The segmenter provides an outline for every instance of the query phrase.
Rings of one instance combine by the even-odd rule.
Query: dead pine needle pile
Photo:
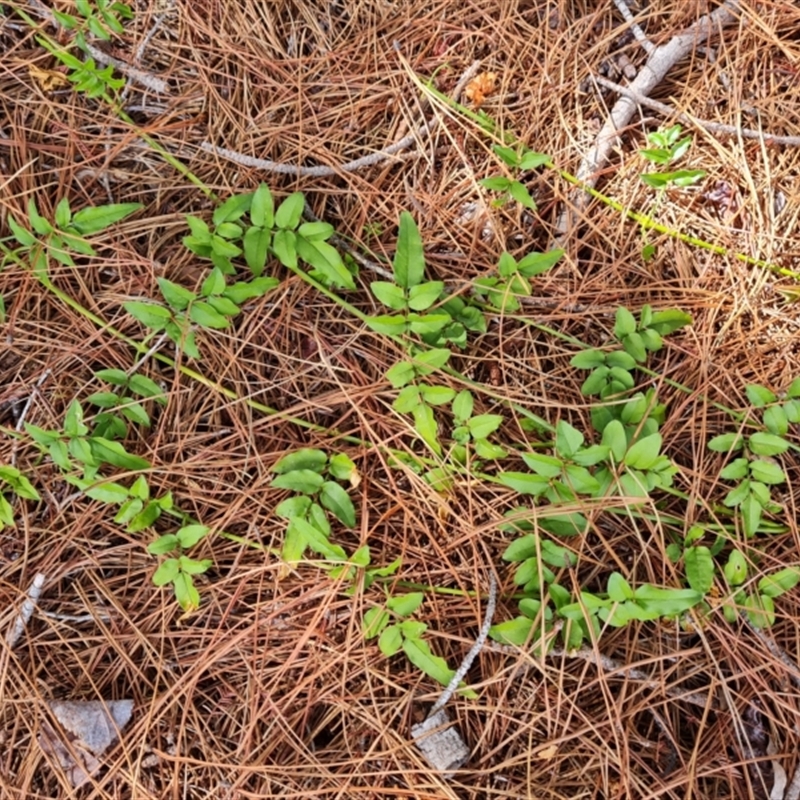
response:
[[[777,0],[354,0],[350,1],[9,0],[0,9],[0,796],[9,800],[56,798],[412,798],[602,800],[665,798],[800,798],[800,530],[800,6]]]

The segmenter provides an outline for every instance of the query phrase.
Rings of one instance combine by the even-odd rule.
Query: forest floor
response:
[[[55,26],[39,1],[0,4],[0,331],[0,466],[20,471],[36,492],[30,500],[7,468],[0,489],[14,520],[0,518],[0,619],[10,632],[37,573],[43,584],[31,619],[0,650],[0,795],[5,798],[540,798],[791,798],[798,762],[800,598],[790,583],[771,606],[725,616],[735,598],[765,597],[763,576],[800,564],[800,434],[793,423],[780,432],[789,448],[763,462],[783,471],[754,533],[724,501],[733,484],[720,475],[727,454],[707,449],[712,436],[762,425],[749,384],[768,388],[772,407],[799,374],[800,146],[774,137],[800,135],[800,7],[791,2],[744,0],[735,18],[673,66],[649,94],[670,109],[638,108],[591,179],[602,196],[584,202],[568,180],[587,156],[620,95],[592,78],[629,84],[649,57],[611,0],[386,0],[140,3],[109,42],[85,36],[96,49],[167,83],[134,81],[95,97],[64,80],[68,68],[41,41],[81,58],[73,29]],[[561,495],[560,513],[585,517],[583,533],[565,537],[539,524],[542,505],[498,476],[527,471],[520,454],[553,452],[553,425],[568,421],[592,445],[598,398],[580,393],[588,372],[569,364],[582,347],[611,348],[620,305],[639,315],[644,306],[692,315],[635,374],[638,390],[657,390],[661,449],[677,468],[671,485],[639,498]],[[280,200],[297,191],[363,262],[347,259],[353,288],[327,286],[269,256],[264,274],[277,280],[247,299],[225,328],[192,316],[199,355],[144,327],[129,303],[160,299],[159,278],[200,294],[212,263],[184,246],[188,215],[210,222],[219,202],[263,184]],[[605,599],[609,576],[689,592],[704,580],[688,564],[706,552],[714,565],[703,602],[679,618],[586,626],[582,649],[562,646],[553,593],[544,592],[526,640],[503,649],[487,642],[465,678],[475,694],[454,696],[446,708],[469,756],[449,775],[430,764],[409,733],[441,692],[434,662],[412,661],[416,641],[455,668],[471,647],[486,616],[491,574],[500,585],[494,624],[515,620],[522,593],[537,596],[502,555],[515,537],[503,515],[526,506],[536,548],[567,548],[560,569],[541,553],[529,563],[538,582],[556,583],[577,602],[580,589]],[[487,312],[430,380],[447,403],[405,414],[386,371],[408,356],[407,341],[372,329],[364,317],[388,314],[369,288],[391,272],[403,210],[417,222],[430,279],[469,301],[506,251],[517,259],[563,247],[559,262],[530,280],[532,296]],[[347,456],[356,468],[330,497],[350,496],[356,520],[339,504],[328,540],[351,554],[368,545],[370,568],[396,566],[369,582],[363,569],[333,573],[324,549],[287,559],[287,521],[274,513],[288,491],[271,485],[278,461],[301,447]],[[121,389],[101,369],[145,377],[164,394],[157,400],[129,395],[121,445],[149,465],[118,458],[95,475],[85,452],[103,419],[88,397]],[[64,726],[51,701],[133,700],[132,718],[89,758],[74,731],[56,756],[47,749],[47,731]],[[681,121],[692,142],[676,167],[706,171],[699,182],[658,191],[644,183],[646,136]],[[86,237],[94,248],[63,262],[29,203],[58,229],[68,228],[62,198],[73,210],[132,202],[131,213]],[[152,580],[164,558],[147,547],[186,523],[209,528],[190,552],[199,605]],[[720,4],[700,0],[653,0],[628,5],[652,45],[664,45]],[[505,456],[455,458],[453,394],[470,389],[476,415],[501,415],[491,441]],[[173,497],[133,531],[104,492],[88,488],[100,475],[127,489],[144,474],[151,498]],[[406,621],[404,651],[363,633],[365,614],[419,592],[423,602]],[[513,171],[492,148],[514,141],[551,159],[534,170]],[[325,165],[329,174],[279,174],[237,162],[203,143],[292,167]],[[496,174],[522,180],[535,210],[482,185]],[[340,167],[411,135],[400,153],[351,172]],[[62,461],[30,431],[59,431],[66,448]],[[761,131],[757,138],[713,131],[696,120]],[[76,16],[99,5],[57,1],[54,8]],[[242,257],[232,257],[237,280],[253,278]],[[739,583],[728,566],[734,550],[744,565]],[[542,635],[556,648],[545,656],[534,644]]]

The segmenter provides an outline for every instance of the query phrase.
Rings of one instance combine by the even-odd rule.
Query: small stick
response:
[[[457,689],[473,662],[484,646],[493,618],[497,597],[497,584],[493,573],[490,573],[490,581],[489,594],[484,621],[474,645],[467,654],[448,685],[433,705],[424,721],[411,727],[411,736],[431,767],[446,776],[466,762],[469,756],[469,750],[457,730],[451,727],[446,727],[450,721],[444,707]]]
[[[205,141],[199,145],[203,150],[246,166],[277,174],[293,175],[299,177],[328,177],[347,172],[353,172],[382,162],[429,136],[438,123],[438,117],[423,124],[415,131],[383,149],[335,167],[323,165],[313,166],[291,165],[253,157]],[[453,92],[453,97],[456,101],[479,67],[481,62],[475,61],[462,75]]]
[[[591,79],[597,84],[605,87],[633,100],[640,105],[658,111],[668,117],[675,117],[681,122],[699,127],[713,133],[739,135],[743,138],[762,140],[771,145],[800,146],[800,136],[780,135],[768,133],[758,130],[698,119],[686,113],[676,111],[673,107],[647,97],[632,88],[623,86],[600,76],[596,76]]]
[[[489,593],[484,622],[474,644],[463,660],[450,682],[429,711],[428,718],[434,716],[450,699],[456,691],[460,683],[470,668],[475,659],[484,647],[492,622],[496,606],[497,594],[497,583],[494,574],[490,572],[490,580]]]
[[[39,378],[34,388],[30,393],[16,424],[15,429],[18,433],[22,430],[25,419],[32,404],[35,395],[49,375],[51,371],[48,367]],[[11,466],[15,466],[17,449],[19,440],[15,439],[12,445],[12,450],[10,460]]]
[[[636,21],[625,0],[614,0],[615,4],[626,22],[630,27],[633,34],[644,50],[650,55],[655,51],[656,47],[647,37],[643,30]]]
[[[42,573],[37,573],[34,578],[28,590],[27,596],[23,603],[11,629],[6,636],[6,642],[10,650],[13,649],[21,637],[27,624],[32,616],[41,594],[42,589],[46,580],[46,576]]]

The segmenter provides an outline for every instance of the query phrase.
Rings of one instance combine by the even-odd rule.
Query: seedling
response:
[[[500,196],[491,202],[494,207],[501,207],[512,200],[533,211],[536,211],[536,204],[522,180],[508,178],[502,175],[496,175],[479,180],[480,185],[490,190],[500,192]],[[492,149],[497,156],[510,168],[518,173],[531,171],[541,166],[550,164],[550,158],[546,155],[532,151],[524,147],[516,149],[495,144]]]

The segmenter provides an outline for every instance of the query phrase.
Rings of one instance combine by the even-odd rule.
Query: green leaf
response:
[[[178,540],[175,534],[170,533],[161,536],[147,547],[147,552],[153,555],[163,555],[176,549],[178,545]]]
[[[433,314],[421,315],[412,312],[408,316],[408,326],[412,332],[422,335],[426,334],[437,333],[451,323],[450,315],[437,313]]]
[[[346,560],[342,548],[331,544],[326,535],[315,526],[301,518],[292,518],[287,527],[287,542],[291,532],[299,536],[299,540],[315,552],[331,560],[342,561]]]
[[[28,219],[35,232],[41,235],[47,235],[53,232],[53,227],[50,222],[40,215],[35,201],[32,196],[28,201]]]
[[[730,554],[723,571],[728,584],[733,587],[738,586],[745,582],[747,575],[747,562],[744,556],[738,549],[733,549]]]
[[[526,186],[519,181],[511,181],[508,191],[512,198],[522,205],[522,206],[535,211],[537,207]]]
[[[413,363],[415,370],[418,375],[427,375],[444,366],[451,356],[451,351],[445,348],[440,348],[430,350],[416,354],[413,358]]]
[[[382,607],[372,607],[364,615],[362,622],[362,633],[366,639],[374,638],[387,626],[390,620],[390,614]]]
[[[343,487],[338,483],[331,481],[327,481],[322,486],[320,493],[319,500],[322,506],[329,510],[342,524],[349,528],[354,527],[356,522],[356,515],[354,506],[351,499]]]
[[[775,621],[774,603],[772,598],[767,595],[752,595],[747,597],[744,604],[749,620],[754,627],[759,628],[770,627]]]
[[[415,425],[415,429],[422,439],[431,449],[437,455],[441,453],[441,446],[438,440],[438,425],[435,418],[433,410],[430,406],[422,403],[413,410],[413,414]]]
[[[54,214],[54,218],[57,229],[64,231],[70,223],[71,219],[71,211],[69,201],[67,197],[63,197],[57,205]]]
[[[567,459],[572,457],[580,448],[584,442],[584,435],[567,422],[560,419],[556,426],[555,448],[558,455],[562,458]]]
[[[208,526],[197,524],[191,524],[181,527],[176,533],[176,537],[182,548],[189,549],[198,543],[201,539],[207,535],[210,529]]]
[[[172,318],[172,313],[169,309],[155,303],[134,301],[123,302],[124,309],[140,322],[146,326],[157,330],[163,328]]]
[[[663,336],[673,332],[687,325],[693,324],[691,315],[683,311],[676,309],[668,309],[670,310],[657,311],[653,313],[652,321],[649,327],[655,330]]]
[[[658,458],[663,440],[661,434],[657,433],[645,437],[634,443],[628,450],[623,459],[623,463],[627,466],[637,469],[646,470],[652,467]]]
[[[84,415],[81,404],[77,400],[73,400],[70,404],[66,412],[64,420],[64,432],[66,436],[72,438],[86,435],[88,432],[88,427],[83,423]]]
[[[61,469],[67,471],[72,470],[72,464],[69,458],[66,444],[62,441],[56,440],[49,447],[48,451],[51,458],[56,465]],[[71,440],[74,442],[80,440]]]
[[[365,320],[366,325],[378,333],[388,335],[399,335],[406,331],[407,327],[406,317],[401,316],[381,315],[376,317],[370,317]]]
[[[179,562],[182,572],[190,575],[201,574],[206,572],[211,567],[213,563],[210,559],[196,560],[184,555],[179,556]]]
[[[378,643],[379,648],[384,656],[388,658],[392,657],[402,648],[403,638],[399,625],[392,625],[385,628],[380,635]]]
[[[128,524],[127,530],[130,532],[137,532],[145,529],[149,527],[160,517],[162,510],[158,503],[150,501],[140,512],[133,517]]]
[[[259,228],[271,229],[274,224],[274,202],[268,186],[262,182],[252,196],[252,200],[250,210],[250,217],[253,225]]]
[[[539,552],[538,538],[535,534],[529,533],[511,542],[502,555],[503,560],[511,562],[520,562],[538,556]]]
[[[616,603],[620,603],[634,599],[634,593],[627,580],[619,572],[614,572],[609,576],[607,586],[607,591],[609,599]]]
[[[303,448],[283,456],[272,468],[272,471],[280,475],[297,470],[311,470],[320,474],[324,469],[328,460],[327,454],[323,450],[308,448]]]
[[[177,601],[184,612],[188,612],[194,610],[199,607],[200,601],[199,593],[193,583],[191,575],[185,572],[180,572],[173,580],[174,593]]]
[[[160,276],[157,281],[162,294],[168,305],[174,309],[179,310],[185,310],[189,304],[196,299],[196,295],[189,290]]]
[[[166,404],[166,396],[160,386],[153,380],[141,374],[134,374],[129,381],[129,390],[133,393],[141,397],[154,399],[161,404]]]
[[[569,514],[558,514],[540,519],[540,527],[544,530],[550,533],[561,536],[584,535],[588,530],[589,524],[587,518],[578,512],[574,512]]]
[[[37,238],[26,229],[20,226],[10,213],[8,214],[7,219],[8,226],[12,233],[20,244],[26,247],[30,247],[36,244]]]
[[[331,245],[323,241],[309,241],[299,235],[296,238],[297,254],[326,278],[332,285],[348,289],[354,289],[355,285],[353,277],[344,264],[338,251]]]
[[[748,440],[748,445],[750,449],[754,454],[762,456],[774,456],[784,453],[789,447],[789,442],[779,436],[769,433],[760,432],[751,435]]]
[[[84,490],[86,495],[92,499],[107,503],[120,504],[128,500],[129,492],[127,488],[119,484],[110,482],[96,484]]]
[[[762,578],[758,583],[758,591],[767,597],[774,598],[779,596],[793,589],[800,581],[800,570],[795,567],[790,567],[778,571]]]
[[[261,276],[267,263],[267,257],[269,253],[269,247],[272,242],[272,231],[266,228],[257,228],[255,226],[246,230],[242,244],[244,251],[244,259],[253,274],[257,277]]]
[[[320,221],[314,221],[312,222],[306,222],[300,225],[298,232],[301,236],[309,241],[323,241],[329,239],[334,233],[334,229],[332,225],[326,222]]]
[[[519,169],[523,171],[530,171],[536,169],[540,166],[550,163],[550,157],[545,154],[528,150],[522,156],[518,165]]]
[[[482,414],[467,420],[467,425],[473,438],[476,439],[484,439],[497,430],[503,421],[502,415],[492,414]]]
[[[608,459],[611,452],[609,447],[600,443],[599,445],[593,445],[578,452],[573,456],[574,463],[585,467],[593,466]]]
[[[574,566],[577,562],[576,556],[568,549],[559,545],[548,539],[544,539],[541,543],[541,560],[545,563],[558,568]]]
[[[99,466],[93,454],[90,446],[85,438],[77,437],[68,441],[68,450],[70,454],[74,458],[80,463],[86,466]]]
[[[409,297],[408,304],[409,308],[418,311],[426,310],[436,303],[444,289],[444,283],[441,281],[431,281],[410,287],[408,295]]]
[[[616,314],[614,330],[614,334],[620,341],[632,334],[636,331],[636,321],[632,313],[626,307],[618,307]]]
[[[779,465],[771,461],[759,460],[754,460],[749,466],[752,479],[767,484],[780,484],[786,482],[786,475]]]
[[[411,663],[425,674],[442,684],[446,686],[456,673],[448,667],[446,661],[442,658],[432,654],[428,645],[425,641],[418,639],[403,639],[403,650]]]
[[[312,494],[320,491],[325,481],[322,475],[311,469],[302,468],[283,473],[274,478],[270,484],[271,488],[285,489],[300,492],[304,494]]]
[[[278,208],[274,215],[274,223],[275,227],[283,229],[293,229],[297,227],[300,221],[305,203],[303,192],[294,192],[285,198]]]
[[[393,261],[393,271],[396,283],[406,290],[421,283],[424,275],[425,263],[423,248],[419,230],[413,218],[406,210],[400,213],[400,218],[397,247]]]
[[[594,369],[583,383],[580,389],[580,393],[585,396],[593,396],[599,394],[602,389],[607,385],[609,377],[610,371],[609,367],[605,366],[601,366]]]
[[[766,406],[777,401],[777,396],[771,391],[765,387],[760,385],[751,384],[746,387],[746,393],[749,400],[752,405],[757,408]]]
[[[432,386],[422,384],[418,388],[424,402],[434,406],[446,404],[452,400],[455,395],[455,390],[444,386]]]
[[[492,176],[479,180],[479,185],[491,190],[498,191],[508,191],[512,182],[510,179],[503,176],[498,175],[496,176]]]
[[[789,428],[789,419],[786,412],[782,406],[777,405],[766,409],[763,415],[764,424],[771,433],[781,436],[785,436],[788,432]]]
[[[497,475],[497,480],[502,484],[522,494],[526,494],[535,496],[539,496],[546,492],[549,487],[549,480],[542,476],[519,472],[502,472]]]
[[[471,417],[474,405],[474,399],[472,393],[468,390],[462,390],[456,396],[452,405],[452,412],[457,422],[464,422]]]
[[[787,387],[786,394],[787,398],[800,398],[800,377],[793,380],[788,388]]]
[[[623,338],[623,346],[626,352],[630,354],[637,362],[644,362],[647,357],[646,349],[641,335],[636,331]]]
[[[600,491],[600,485],[596,478],[585,468],[571,464],[566,466],[564,473],[563,480],[575,493],[595,496]]]
[[[249,282],[239,282],[227,287],[222,294],[237,305],[241,305],[248,300],[262,296],[281,283],[278,279],[271,277],[258,277]]]
[[[280,517],[288,519],[305,516],[311,505],[311,499],[307,496],[294,496],[286,499],[279,504],[275,509],[275,514]]]
[[[748,473],[749,465],[748,459],[744,458],[736,458],[720,472],[720,478],[727,480],[740,480],[746,477]]]
[[[713,585],[715,568],[713,558],[709,548],[701,545],[687,548],[684,554],[684,562],[688,583],[692,589],[704,595],[708,593]]]
[[[175,580],[180,572],[180,567],[178,559],[174,558],[170,558],[161,563],[155,572],[152,578],[153,585],[162,586]]]
[[[145,459],[128,453],[119,442],[109,440],[102,437],[93,437],[88,439],[93,455],[99,460],[125,470],[136,471],[149,469],[152,465]]]
[[[405,639],[420,639],[424,634],[428,628],[427,624],[417,620],[409,619],[401,621],[398,626]]]
[[[394,388],[400,388],[414,380],[416,374],[413,365],[408,362],[399,362],[391,367],[387,372],[385,377]]]
[[[208,303],[199,300],[191,305],[189,311],[189,316],[192,321],[199,326],[214,329],[224,329],[230,325],[230,320],[226,317],[218,312]]]
[[[569,362],[571,366],[580,369],[595,369],[593,368],[604,366],[606,361],[606,356],[602,351],[595,349],[591,349],[582,351],[573,356]]]
[[[375,297],[382,303],[393,310],[404,310],[407,306],[407,302],[404,289],[396,284],[386,281],[375,281],[370,284],[370,289]]]
[[[536,453],[529,453],[522,456],[527,466],[536,473],[546,478],[555,478],[561,475],[564,465],[563,461],[556,457],[544,454]]]
[[[241,238],[244,231],[242,227],[234,223],[229,222],[225,222],[218,225],[215,230],[215,235],[223,238],[227,240],[235,240]]]
[[[713,437],[708,443],[708,449],[713,451],[726,453],[738,451],[743,447],[744,441],[740,433],[727,433]]]
[[[0,466],[0,481],[4,481],[9,484],[13,491],[21,498],[33,500],[40,500],[40,496],[26,476],[21,473],[18,469],[10,466]]]
[[[253,193],[232,195],[215,210],[212,217],[212,221],[215,226],[220,226],[224,224],[238,220],[251,208],[254,197]]]
[[[95,207],[87,207],[75,213],[70,226],[83,235],[93,234],[101,231],[131,215],[144,206],[140,203],[123,203],[121,204],[113,204]]]
[[[394,596],[387,599],[387,608],[399,617],[408,617],[419,609],[424,600],[424,594],[421,592],[411,592],[406,594]]]
[[[634,590],[635,601],[643,609],[656,612],[661,616],[674,616],[687,611],[702,600],[702,594],[694,589],[675,589],[658,587],[647,584],[643,584]]]
[[[297,258],[296,235],[290,230],[278,229],[274,234],[272,242],[272,250],[281,263],[288,268],[295,269],[297,266]]]
[[[493,625],[490,629],[489,634],[492,639],[501,643],[522,647],[531,640],[534,629],[534,620],[525,616],[517,616],[516,618]]]
[[[623,425],[619,420],[611,420],[606,426],[603,431],[602,438],[602,444],[610,449],[610,451],[616,463],[622,463],[628,449],[627,435]]]

